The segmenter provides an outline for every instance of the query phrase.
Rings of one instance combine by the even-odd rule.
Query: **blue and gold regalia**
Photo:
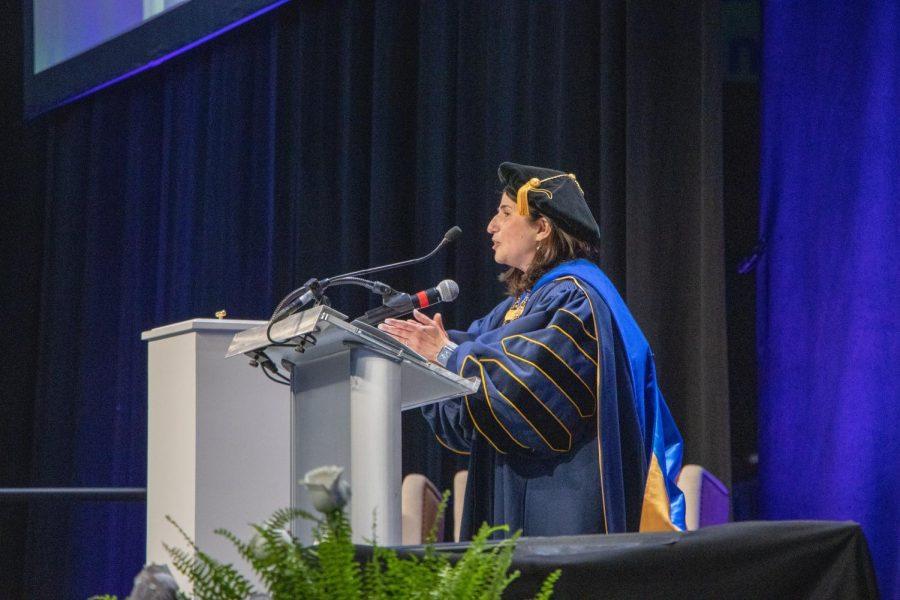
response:
[[[447,369],[482,380],[478,393],[422,409],[440,444],[455,452],[469,455],[469,474],[461,535],[468,540],[482,522],[507,525],[530,536],[684,529],[683,495],[674,483],[681,466],[682,440],[657,385],[653,357],[646,340],[614,287],[595,264],[582,259],[559,264],[534,284],[527,297],[509,298],[464,331],[447,332],[458,347],[449,358]]]

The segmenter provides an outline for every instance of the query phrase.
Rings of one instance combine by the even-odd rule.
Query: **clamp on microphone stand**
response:
[[[299,345],[285,344],[286,340],[276,340],[271,337],[271,330],[274,325],[291,314],[291,310],[307,303],[310,299],[315,299],[315,306],[322,305],[330,305],[328,298],[324,293],[329,287],[341,285],[357,285],[382,296],[382,302],[385,303],[392,297],[399,293],[386,284],[378,281],[372,281],[349,275],[322,280],[310,279],[304,285],[291,295],[301,300],[294,306],[290,301],[282,304],[288,304],[287,308],[278,307],[267,328],[267,338],[271,344],[280,346],[293,345],[295,350],[302,353],[307,345],[315,345],[316,339],[312,332],[301,336]]]

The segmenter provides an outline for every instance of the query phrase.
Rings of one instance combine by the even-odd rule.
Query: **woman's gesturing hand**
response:
[[[429,360],[434,362],[439,351],[449,342],[449,338],[444,328],[440,312],[436,314],[433,319],[417,310],[413,310],[413,319],[406,320],[394,319],[387,319],[377,327],[411,348]]]

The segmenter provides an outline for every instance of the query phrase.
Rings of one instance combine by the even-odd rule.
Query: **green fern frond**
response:
[[[317,564],[317,558],[311,550],[301,546],[298,541],[283,530],[272,528],[285,522],[280,519],[271,519],[264,525],[251,525],[256,533],[256,542],[243,542],[232,533],[226,530],[217,530],[216,533],[231,541],[241,556],[251,567],[265,585],[273,600],[302,597],[307,598],[316,598],[313,571]]]
[[[361,581],[360,566],[355,559],[355,549],[351,540],[351,530],[346,515],[339,509],[327,514],[325,523],[318,528],[315,535],[318,541],[315,551],[319,559],[318,582],[320,592],[329,598],[352,600],[361,597]]]
[[[512,562],[514,549],[519,536],[518,532],[508,540],[496,545],[491,552],[491,569],[485,573],[486,578],[483,596],[491,598],[500,598],[504,590],[520,575],[519,571],[509,572]]]
[[[549,575],[543,582],[538,594],[536,595],[534,600],[550,600],[553,593],[555,584],[562,574],[561,569],[557,569]]]
[[[199,549],[191,538],[170,516],[166,514],[166,519],[175,527],[193,550],[193,555],[180,548],[174,548],[164,543],[164,547],[173,559],[173,565],[188,578],[192,585],[194,596],[200,600],[243,600],[255,591],[252,584],[231,565],[220,563]]]
[[[437,515],[425,539],[426,548],[426,552],[430,550],[433,551],[434,549],[433,545],[436,544],[438,527],[443,524],[444,517],[451,493],[450,490],[445,490],[442,495],[442,498],[438,506],[436,514]]]
[[[377,539],[377,511],[373,509],[372,516],[371,539],[366,540],[372,547],[372,555],[370,561],[363,566],[361,574],[361,589],[363,596],[369,600],[387,600],[389,597],[386,591],[386,584],[384,574],[384,567],[382,557],[386,550],[378,546]]]
[[[518,576],[517,572],[507,577],[506,573],[512,560],[512,556],[519,533],[515,534],[509,539],[493,542],[489,540],[494,534],[508,532],[508,526],[489,527],[485,524],[481,527],[472,540],[469,548],[452,568],[442,573],[434,597],[471,599],[482,598],[500,598],[504,589]]]
[[[244,600],[255,591],[249,581],[239,573],[231,565],[221,564],[200,551],[193,555],[181,549],[163,545],[173,558],[173,565],[188,578],[192,585],[194,597],[200,600]]]
[[[321,519],[306,511],[294,508],[283,508],[275,511],[271,517],[266,522],[266,526],[272,529],[284,529],[294,521],[299,518],[318,524],[322,523]]]
[[[215,529],[214,533],[225,538],[233,544],[242,558],[249,561],[249,559],[252,555],[249,543],[245,543],[238,538],[235,534],[228,530],[223,528]]]

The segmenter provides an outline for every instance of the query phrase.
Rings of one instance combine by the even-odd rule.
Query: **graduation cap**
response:
[[[504,191],[516,200],[518,214],[525,216],[531,215],[531,209],[550,218],[564,231],[584,241],[599,243],[600,235],[599,227],[586,202],[583,191],[574,174],[538,167],[505,162],[499,166],[498,176],[504,187]]]

